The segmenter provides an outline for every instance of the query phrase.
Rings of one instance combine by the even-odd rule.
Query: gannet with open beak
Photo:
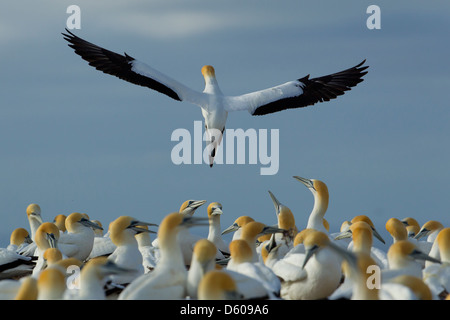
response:
[[[178,238],[178,234],[181,229],[191,227],[198,225],[208,225],[208,219],[184,215],[177,212],[168,215],[163,219],[159,226],[158,233],[160,252],[160,258],[154,270],[137,278],[126,287],[120,294],[118,298],[122,300],[153,299],[183,299],[186,295],[187,271]]]
[[[188,102],[201,107],[210,144],[210,165],[212,167],[217,147],[220,143],[229,111],[247,110],[252,115],[263,115],[288,109],[304,107],[336,98],[363,81],[362,77],[367,73],[368,66],[363,66],[365,60],[354,67],[333,74],[311,79],[307,76],[270,88],[237,96],[227,96],[223,94],[219,87],[213,67],[208,65],[202,67],[201,71],[205,80],[205,87],[203,92],[196,91],[167,76],[127,54],[121,55],[113,52],[81,39],[66,29],[67,33],[62,35],[72,49],[92,66],[101,71],[137,85],[144,86],[164,94],[175,100]]]

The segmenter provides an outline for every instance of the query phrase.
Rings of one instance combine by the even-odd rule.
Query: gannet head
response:
[[[386,223],[386,230],[390,233],[393,238],[394,241],[405,240],[407,240],[408,236],[407,231],[405,226],[399,219],[395,218],[390,218]]]
[[[419,227],[420,230],[420,225],[417,221],[417,220],[411,217],[406,217],[401,220],[404,225],[407,226],[415,226]]]
[[[164,218],[159,226],[158,233],[158,239],[160,239],[160,247],[164,246],[166,242],[170,243],[176,239],[179,232],[181,228],[187,228],[195,226],[199,226],[203,225],[205,226],[209,226],[209,219],[207,218],[185,216],[177,212],[173,212],[164,217]]]
[[[29,220],[35,220],[41,223],[42,223],[41,210],[40,206],[37,204],[31,204],[27,206],[26,212]]]
[[[245,240],[249,243],[251,242],[255,242],[257,237],[260,236],[267,234],[277,233],[281,233],[285,232],[285,230],[278,228],[270,226],[268,226],[262,223],[256,221],[252,221],[243,226],[242,229],[241,239]]]
[[[207,273],[201,280],[198,287],[198,300],[233,300],[242,299],[243,297],[237,290],[236,284],[232,277],[228,274],[222,271],[212,270]]]
[[[241,216],[237,218],[232,225],[231,225],[222,232],[222,235],[232,232],[236,231],[237,230],[246,224],[250,222],[254,221],[254,219],[248,216]]]
[[[206,200],[186,200],[181,206],[178,212],[184,215],[188,215],[192,216],[195,213],[196,209],[203,205],[205,202],[206,204]]]
[[[56,248],[57,246],[57,242],[59,239],[60,233],[58,228],[54,223],[48,222],[43,222],[39,227],[36,232],[35,242],[38,247],[39,248],[43,250],[50,248]]]
[[[209,65],[206,65],[202,67],[201,71],[203,76],[204,76],[205,80],[208,78],[215,78],[215,71],[213,67]]]
[[[14,245],[19,246],[23,243],[31,243],[32,241],[27,230],[23,228],[17,228],[11,233],[10,242],[10,243]]]
[[[314,231],[307,233],[303,241],[305,249],[305,258],[302,267],[303,269],[311,257],[319,252],[321,248],[327,247],[332,250],[346,260],[352,265],[355,266],[357,261],[356,256],[352,253],[346,250],[331,242],[327,234],[320,231],[314,230]]]
[[[84,227],[89,227],[93,229],[99,229],[103,230],[103,228],[96,224],[90,221],[89,218],[86,218],[85,214],[84,214],[76,212],[72,213],[66,218],[65,223],[66,228],[68,232],[72,233],[77,232],[78,228],[79,229],[80,225]]]
[[[440,222],[433,220],[429,220],[431,221],[427,221],[422,227],[419,232],[415,237],[415,239],[419,239],[423,237],[427,236],[434,232],[443,228],[443,226]]]
[[[43,256],[44,259],[47,263],[47,265],[51,265],[63,259],[63,258],[62,254],[60,250],[56,248],[49,248],[45,250]]]
[[[213,202],[208,206],[207,211],[208,217],[210,218],[216,215],[220,215],[224,212],[222,210],[222,206],[220,203],[216,202]]]
[[[253,253],[247,241],[243,240],[232,240],[229,246],[231,259],[236,262],[239,263],[250,262],[252,261]]]
[[[217,251],[217,249],[215,245],[210,241],[206,239],[201,239],[196,242],[196,243],[193,250],[193,255],[197,260],[198,261],[203,273],[206,273],[211,263],[215,264],[215,259]]]
[[[406,240],[402,240],[396,242],[391,245],[389,249],[387,254],[389,265],[392,266],[403,267],[408,261],[419,260],[424,260],[433,262],[437,263],[441,263],[440,261],[418,250],[415,245],[411,242]]]
[[[374,236],[384,244],[385,244],[385,242],[384,240],[375,228],[373,223],[369,217],[365,215],[357,215],[359,216],[355,216],[351,221],[352,224],[357,222],[359,221],[363,221],[367,223],[371,228]]]
[[[130,216],[121,216],[116,219],[110,223],[109,228],[110,233],[110,237],[113,243],[117,246],[124,244],[130,241],[134,242],[135,238],[134,235],[145,232],[148,233],[157,233],[155,232],[143,227],[144,226],[158,226],[155,224],[140,221]]]
[[[304,240],[309,233],[317,231],[315,229],[307,228],[302,230],[295,236],[293,245],[296,246],[304,243]]]
[[[296,234],[298,230],[296,229],[294,216],[292,212],[288,207],[284,205],[275,197],[273,193],[269,190],[269,194],[271,198],[275,208],[277,217],[278,219],[278,227],[282,229],[289,230],[294,230],[295,228],[295,234]]]
[[[67,219],[66,215],[62,214],[60,214],[54,217],[53,223],[63,232],[67,231],[66,230],[65,223],[66,217]]]

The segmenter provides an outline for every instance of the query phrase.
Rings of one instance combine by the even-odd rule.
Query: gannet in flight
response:
[[[308,75],[296,80],[291,81],[270,88],[236,96],[225,96],[220,89],[215,76],[215,69],[209,65],[203,66],[201,70],[205,80],[205,87],[203,92],[196,91],[169,77],[125,53],[123,55],[113,52],[81,39],[67,29],[67,34],[63,33],[64,39],[68,41],[71,48],[92,66],[101,71],[129,82],[155,90],[168,96],[175,100],[189,102],[201,107],[210,148],[210,166],[212,167],[217,147],[220,143],[227,119],[228,112],[246,110],[252,115],[263,115],[288,109],[305,107],[320,102],[328,101],[342,95],[363,80],[362,78],[367,72],[368,66],[363,66],[365,60],[353,67],[339,72],[320,77],[310,79]]]

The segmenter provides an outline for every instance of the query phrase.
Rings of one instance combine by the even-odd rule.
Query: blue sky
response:
[[[178,210],[183,201],[195,198],[223,204],[222,228],[228,227],[239,215],[249,215],[266,224],[275,224],[275,214],[268,189],[293,211],[299,228],[305,227],[313,202],[312,194],[292,176],[321,179],[329,186],[330,203],[326,216],[335,232],[343,221],[360,214],[367,214],[390,244],[384,225],[390,217],[414,217],[422,224],[434,218],[449,227],[448,194],[450,189],[449,102],[450,4],[446,1],[435,1],[432,7],[426,1],[245,1],[117,1],[112,4],[108,1],[28,1],[3,1],[0,5],[0,85],[0,197],[1,203],[0,246],[6,246],[11,232],[16,227],[29,228],[25,212],[28,203],[38,203],[47,222],[59,213],[84,212],[106,225],[120,215],[130,215],[144,221],[159,223],[166,214]],[[370,67],[363,83],[336,100],[306,108],[286,111],[261,117],[252,117],[246,111],[229,114],[227,128],[279,129],[280,163],[277,175],[260,176],[260,165],[173,165],[170,156],[176,142],[171,141],[172,132],[181,127],[193,132],[194,121],[203,120],[199,109],[195,106],[178,102],[151,90],[130,84],[95,70],[72,51],[61,36],[69,16],[65,10],[71,3],[81,7],[81,30],[73,30],[80,37],[114,51],[127,53],[194,89],[203,90],[204,81],[199,69],[206,64],[214,65],[221,90],[226,94],[236,95],[277,85],[309,74],[313,77],[340,71],[366,59]],[[381,8],[381,30],[368,30],[366,8],[373,3]],[[206,216],[206,205],[195,214]],[[208,233],[205,227],[196,232]]]

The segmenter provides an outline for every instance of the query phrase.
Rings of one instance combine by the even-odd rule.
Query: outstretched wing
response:
[[[82,39],[78,37],[67,29],[66,30],[68,34],[63,33],[64,39],[68,41],[71,48],[92,66],[101,71],[137,85],[144,86],[157,91],[179,101],[188,101],[196,104],[200,103],[202,97],[201,93],[191,89],[145,64],[137,60],[125,53],[121,55],[98,46]]]
[[[227,111],[247,110],[253,115],[263,115],[280,111],[287,109],[305,107],[320,102],[328,101],[342,95],[356,85],[364,80],[362,78],[367,72],[368,66],[363,66],[365,60],[353,67],[340,72],[316,78],[309,79],[309,75],[297,80],[288,82],[281,85],[263,90],[250,93],[239,96],[227,97]]]

